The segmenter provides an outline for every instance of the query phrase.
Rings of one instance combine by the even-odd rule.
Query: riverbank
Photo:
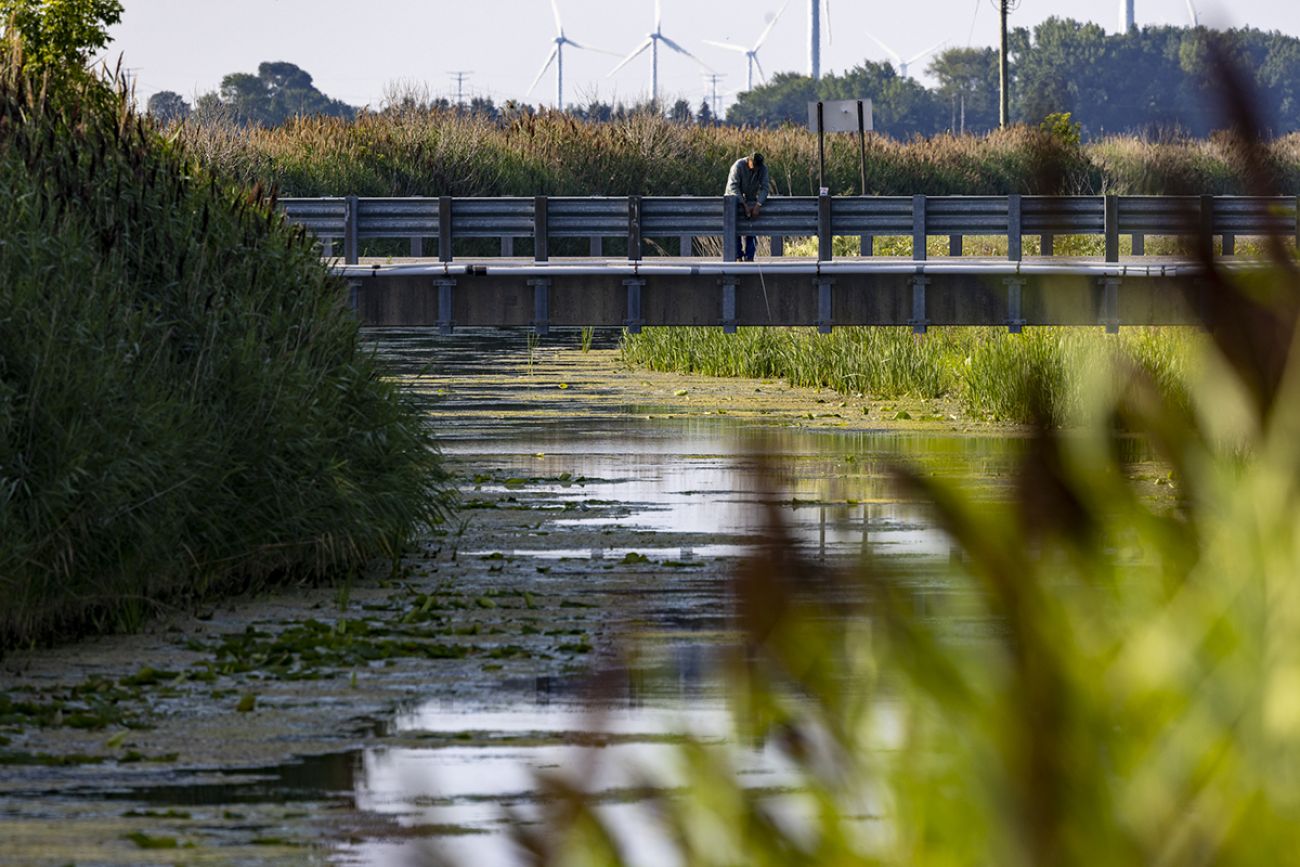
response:
[[[261,780],[304,775],[298,756],[337,756],[360,750],[430,745],[430,737],[392,725],[395,710],[432,700],[450,708],[537,702],[539,688],[573,700],[582,696],[585,673],[618,662],[634,637],[642,655],[720,641],[726,630],[727,578],[757,530],[746,521],[770,497],[810,542],[839,557],[857,553],[869,528],[882,545],[913,545],[918,530],[895,514],[881,451],[949,440],[961,427],[933,402],[912,405],[914,420],[884,421],[883,407],[843,403],[832,394],[761,380],[715,380],[627,370],[616,350],[532,348],[522,332],[484,338],[485,351],[462,335],[440,349],[435,337],[384,334],[380,355],[400,368],[398,383],[427,406],[462,491],[461,523],[442,529],[405,557],[397,574],[382,567],[347,586],[258,594],[164,617],[139,635],[101,638],[48,651],[12,654],[0,666],[0,828],[12,857],[24,863],[171,863],[177,853],[141,845],[195,844],[194,858],[292,863],[358,839],[391,841],[417,832],[358,806],[352,793],[322,782],[288,794]],[[766,441],[783,468],[783,489],[767,495],[740,482],[758,471],[745,449]],[[982,475],[1003,447],[1006,429],[980,425],[977,470]],[[460,730],[432,740],[472,748],[500,735]],[[262,800],[241,787],[258,785],[275,794]],[[546,744],[585,736],[580,732],[544,737]]]

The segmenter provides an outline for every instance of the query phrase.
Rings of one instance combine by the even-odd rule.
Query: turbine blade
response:
[[[662,11],[662,0],[655,0],[655,31],[658,32],[661,30]]]
[[[706,69],[713,71],[711,67],[706,64],[690,52],[674,41],[667,37],[660,35],[659,38],[669,48],[694,60]]]
[[[551,0],[551,6],[553,13],[557,34],[563,37],[563,28],[560,13],[558,6],[557,0]]]
[[[557,57],[560,49],[560,45],[555,45],[550,52],[540,70],[526,91],[526,95],[530,94],[540,81]]]
[[[577,43],[565,36],[563,40],[564,43],[580,50],[589,51],[615,57],[622,57],[622,55],[615,52],[583,44]]]
[[[895,64],[902,64],[902,57],[882,41],[869,32],[863,31],[865,35],[883,49]]]
[[[1191,21],[1191,24],[1194,28],[1199,26],[1199,14],[1193,0],[1187,0],[1187,5]]]
[[[910,65],[934,52],[946,44],[947,40],[945,40],[938,43],[908,60],[906,64]]]
[[[831,22],[830,0],[825,0],[826,20],[826,28],[828,45],[833,45],[833,32]]]
[[[608,73],[608,76],[612,76],[651,46],[653,39],[647,38]]]
[[[751,54],[754,64],[760,75],[761,80],[766,84],[766,76],[760,61],[756,53]]]
[[[769,36],[777,23],[789,4],[790,0],[786,1],[778,12],[768,24],[750,50],[757,51],[763,44]]]
[[[736,51],[743,53],[749,53],[743,46],[736,45],[731,43],[727,43],[710,40],[701,40],[706,44],[725,49]]]

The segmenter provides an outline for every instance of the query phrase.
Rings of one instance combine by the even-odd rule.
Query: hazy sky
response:
[[[451,71],[466,70],[465,95],[555,103],[554,68],[528,97],[526,91],[552,46],[554,27],[549,0],[125,0],[125,14],[105,57],[114,62],[121,54],[142,100],[158,90],[174,90],[188,97],[215,89],[224,73],[255,70],[262,60],[289,60],[311,73],[321,91],[354,105],[380,105],[388,84],[400,80],[426,83],[434,94],[455,95]],[[997,12],[992,0],[830,0],[831,41],[823,43],[823,71],[848,69],[865,58],[887,60],[886,53],[864,35],[868,30],[907,59],[941,41],[950,46],[997,44]],[[663,32],[724,76],[718,89],[731,93],[745,84],[745,56],[704,44],[705,39],[750,45],[786,0],[663,0]],[[654,0],[558,0],[568,38],[624,55],[632,50],[652,28]],[[611,78],[606,76],[619,58],[568,48],[565,53],[566,103],[590,99],[635,101],[649,93],[649,51]],[[1235,0],[1230,4],[1202,0],[1197,4],[1204,24],[1254,27],[1300,35],[1300,4],[1295,0]],[[791,0],[759,56],[768,74],[807,68],[808,0]],[[1012,17],[1013,26],[1030,26],[1050,16],[1096,21],[1112,31],[1117,27],[1120,0],[1024,0]],[[667,101],[683,95],[696,105],[709,88],[703,67],[665,49],[660,60],[660,91]],[[1187,0],[1136,0],[1138,24],[1188,23]],[[910,69],[924,81],[925,60]]]

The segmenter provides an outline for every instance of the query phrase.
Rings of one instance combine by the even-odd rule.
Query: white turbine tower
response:
[[[1120,33],[1126,34],[1135,28],[1135,0],[1120,0],[1119,19]]]
[[[906,79],[911,65],[931,54],[946,44],[946,40],[938,43],[911,58],[905,60],[894,50],[872,34],[865,33],[868,37],[883,49],[889,56],[894,65],[898,68],[899,76]]]
[[[531,93],[554,62],[556,67],[556,104],[559,111],[564,111],[563,69],[564,57],[564,49],[566,45],[579,49],[617,56],[610,52],[582,45],[570,39],[565,35],[560,14],[556,0],[550,0],[555,21],[557,35],[553,40],[554,44],[541,69],[529,87],[526,95]]]
[[[809,52],[808,59],[808,74],[815,82],[821,78],[821,8],[824,2],[826,9],[826,18],[828,41],[831,41],[830,12],[829,0],[809,0],[809,16],[808,39]]]
[[[662,15],[661,0],[655,0],[655,29],[607,75],[612,76],[647,49],[651,49],[651,98],[657,104],[659,99],[659,80],[658,76],[659,58],[659,42],[674,51],[690,58],[707,70],[713,72],[712,68],[674,41],[662,33]]]
[[[786,2],[768,24],[751,48],[747,49],[742,46],[733,44],[708,40],[703,40],[706,44],[743,53],[747,59],[747,90],[753,90],[753,76],[756,65],[764,82],[766,77],[757,55],[758,52],[772,31],[777,22],[789,4],[789,0]]]

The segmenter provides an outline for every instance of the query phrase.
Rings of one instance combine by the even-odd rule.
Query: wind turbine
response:
[[[747,49],[738,45],[708,40],[704,40],[705,43],[718,47],[743,53],[747,59],[747,90],[753,90],[753,76],[756,65],[762,79],[767,80],[758,58],[757,53],[772,31],[775,25],[789,4],[789,0],[786,2],[768,24],[754,44],[752,48]]]
[[[557,92],[556,101],[558,110],[562,112],[564,108],[563,79],[563,50],[566,45],[579,49],[617,56],[610,52],[584,46],[570,39],[565,35],[560,14],[556,0],[550,0],[555,21],[557,34],[553,40],[554,45],[539,72],[529,87],[526,95],[531,93],[554,62],[556,66],[556,84]]]
[[[662,34],[662,0],[655,0],[655,27],[639,45],[616,66],[608,75],[612,76],[647,49],[651,49],[651,97],[653,102],[658,103],[659,95],[658,69],[659,61],[659,43],[661,42],[669,48],[690,58],[710,72],[714,70],[670,38]]]
[[[1192,27],[1199,27],[1199,17],[1198,12],[1193,0],[1186,0],[1186,4],[1188,9]]]
[[[821,8],[824,2],[826,10],[826,18],[828,42],[831,42],[830,12],[830,0],[809,0],[809,26],[808,31],[809,43],[808,75],[816,82],[821,78]]]
[[[929,55],[946,44],[946,40],[938,43],[924,51],[906,60],[882,41],[870,33],[866,33],[867,36],[884,50],[898,68],[899,73],[902,78],[907,78],[909,66]]]

